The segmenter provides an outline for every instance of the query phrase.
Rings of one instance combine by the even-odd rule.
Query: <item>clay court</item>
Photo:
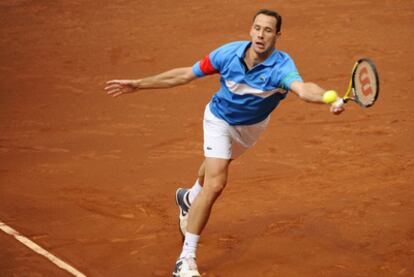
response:
[[[354,61],[367,56],[376,61],[381,79],[380,98],[372,108],[363,109],[351,102],[341,116],[331,115],[328,105],[308,105],[293,94],[289,95],[272,115],[270,126],[256,146],[232,165],[229,184],[215,207],[198,251],[199,270],[205,276],[264,276],[268,277],[287,276],[414,276],[414,74],[414,2],[406,0],[268,1],[227,0],[195,1],[51,1],[5,0],[0,3],[1,36],[0,165],[0,220],[86,276],[170,276],[181,247],[174,196],[177,187],[193,185],[199,164],[203,161],[202,140],[202,118],[205,105],[219,87],[217,75],[198,80],[188,85],[167,90],[151,90],[116,98],[108,97],[103,89],[107,80],[138,78],[158,73],[175,67],[190,66],[220,45],[235,40],[247,40],[252,17],[256,10],[265,7],[279,11],[283,15],[282,37],[276,46],[293,57],[304,80],[315,82],[326,88],[345,92]],[[0,232],[0,276],[73,276],[4,232]]]

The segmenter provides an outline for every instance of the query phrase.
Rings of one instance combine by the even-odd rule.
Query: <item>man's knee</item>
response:
[[[212,197],[217,197],[221,194],[224,189],[226,185],[226,182],[224,181],[218,181],[212,180],[211,183],[210,181],[206,187],[206,192],[210,194],[211,194]]]
[[[212,158],[207,158],[204,163],[205,167],[204,169],[205,175],[205,182],[203,188],[210,198],[215,199],[221,194],[225,187],[227,182],[228,171],[228,167],[231,161],[222,159]]]

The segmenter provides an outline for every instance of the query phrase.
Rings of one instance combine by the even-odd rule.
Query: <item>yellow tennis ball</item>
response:
[[[336,100],[338,96],[336,91],[332,90],[330,90],[326,91],[323,95],[323,99],[322,99],[324,103],[329,104],[330,104],[336,101]]]

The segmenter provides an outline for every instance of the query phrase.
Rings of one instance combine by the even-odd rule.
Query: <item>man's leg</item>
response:
[[[200,235],[208,221],[213,204],[220,195],[225,187],[227,182],[229,164],[231,160],[207,157],[204,162],[205,174],[205,182],[202,190],[192,204],[190,209],[187,228],[187,232],[194,234]]]
[[[189,274],[189,276],[200,276],[195,261],[197,245],[199,240],[200,235],[208,221],[213,205],[222,192],[225,187],[227,182],[228,170],[231,160],[207,157],[201,168],[200,166],[200,172],[204,171],[205,175],[204,186],[192,204],[189,213],[187,229],[185,236],[184,244],[182,252],[177,262],[173,276],[188,276],[184,274]]]
[[[191,189],[183,188],[178,188],[176,192],[176,202],[180,210],[179,215],[179,228],[184,240],[184,238],[186,231],[188,219],[188,213],[190,209],[191,205],[194,201],[194,200],[200,192],[204,183],[205,173],[205,162],[204,160],[198,171],[198,177],[195,183]]]

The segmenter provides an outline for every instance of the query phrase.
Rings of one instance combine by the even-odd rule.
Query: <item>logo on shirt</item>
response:
[[[206,148],[207,150],[211,150],[213,149],[209,146],[207,146]]]
[[[259,80],[263,82],[265,82],[266,78],[266,77],[262,75],[262,76],[259,77]]]

